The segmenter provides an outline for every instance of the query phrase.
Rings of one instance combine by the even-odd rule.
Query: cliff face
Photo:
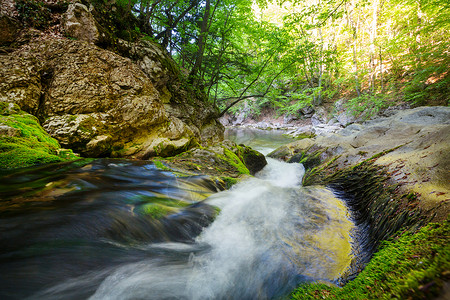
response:
[[[15,103],[23,110],[37,117],[47,132],[59,141],[62,146],[91,157],[105,156],[145,158],[158,155],[163,156],[173,155],[199,144],[209,144],[223,139],[223,126],[215,120],[216,111],[200,93],[189,87],[172,59],[157,45],[148,41],[129,42],[115,38],[115,52],[97,46],[105,35],[88,8],[82,3],[69,4],[66,12],[61,15],[61,31],[72,38],[45,33],[31,28],[22,29],[13,39],[10,34],[2,41],[3,46],[16,45],[0,56],[0,101]],[[4,17],[3,30],[17,30],[17,20]]]

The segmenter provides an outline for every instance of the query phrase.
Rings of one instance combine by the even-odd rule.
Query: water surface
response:
[[[352,223],[346,206],[325,187],[300,187],[304,170],[301,164],[290,164],[268,159],[269,164],[253,178],[244,180],[226,192],[218,182],[203,176],[176,177],[169,172],[157,170],[150,162],[103,159],[76,163],[51,165],[14,172],[1,178],[0,193],[2,199],[0,206],[0,299],[271,299],[285,296],[300,282],[317,280],[335,282],[348,267],[352,259]],[[249,141],[254,148],[266,150],[276,147],[268,140],[261,141],[252,137]],[[272,138],[276,145],[283,138]]]

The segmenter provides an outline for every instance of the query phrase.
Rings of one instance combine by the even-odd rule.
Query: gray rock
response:
[[[335,118],[333,118],[329,120],[327,124],[329,126],[335,125],[339,126],[339,123],[337,119]]]
[[[344,127],[357,121],[357,118],[347,111],[344,111],[335,116],[340,125],[344,126]]]
[[[342,129],[340,126],[328,125],[324,124],[320,124],[320,125],[312,127],[312,132],[316,135],[326,135],[331,133],[335,133]]]
[[[21,133],[19,129],[2,124],[0,124],[0,136],[2,136],[2,135],[11,137],[20,136]]]
[[[265,129],[269,128],[270,126],[268,123],[264,122],[259,122],[256,124],[256,128]]]
[[[313,131],[312,128],[314,128],[310,125],[306,125],[308,126],[303,126],[292,130],[287,132],[286,134],[291,136],[295,138],[295,137],[308,135],[309,136],[313,135]]]
[[[312,115],[314,112],[315,111],[313,107],[311,106],[306,106],[301,109],[300,110],[302,114],[306,116],[307,115]]]
[[[298,116],[289,114],[290,115],[284,115],[283,120],[284,124],[288,124],[294,121],[298,120]]]
[[[89,10],[84,4],[78,3],[73,3],[69,5],[67,12],[62,15],[61,21],[62,31],[66,36],[75,38],[79,40],[86,41],[90,43],[96,43],[99,38],[99,31],[95,20],[93,16]]]
[[[320,124],[326,124],[327,122],[327,114],[324,108],[322,107],[316,107],[314,115],[311,118],[311,122],[313,126],[316,126]]]
[[[345,101],[344,99],[340,99],[334,103],[334,108],[335,112],[340,112],[345,110],[345,106],[344,105]]]
[[[244,121],[246,115],[244,111],[240,112],[236,117],[236,119],[233,123],[234,126],[241,125]]]

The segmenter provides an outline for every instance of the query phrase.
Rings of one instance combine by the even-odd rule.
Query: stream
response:
[[[11,172],[0,177],[0,299],[276,299],[286,297],[299,283],[309,281],[323,281],[335,284],[352,263],[354,243],[352,236],[355,228],[346,205],[325,187],[300,187],[304,169],[301,164],[289,164],[268,158],[268,165],[253,178],[247,178],[226,191],[220,184],[204,176],[182,177],[157,169],[151,162],[110,159],[100,159],[45,166]],[[274,132],[228,130],[227,137],[239,143],[244,143],[265,154],[277,147],[292,140]]]

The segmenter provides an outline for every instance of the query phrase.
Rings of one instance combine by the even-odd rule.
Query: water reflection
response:
[[[251,147],[256,150],[266,155],[278,147],[283,145],[294,141],[295,140],[291,137],[282,134],[286,131],[280,130],[266,130],[256,129],[234,128],[227,128],[225,132],[225,138],[233,141],[239,144],[244,144]]]

